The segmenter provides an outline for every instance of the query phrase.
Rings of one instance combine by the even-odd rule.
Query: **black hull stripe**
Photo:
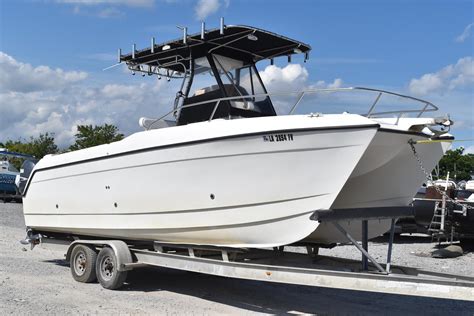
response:
[[[287,133],[309,132],[316,131],[346,130],[370,129],[379,128],[381,124],[370,124],[368,125],[336,126],[330,127],[308,128],[292,129],[280,130],[264,131],[252,133],[233,135],[211,138],[192,141],[158,146],[140,149],[103,156],[57,165],[34,170],[30,177],[25,190],[24,196],[26,196],[31,182],[35,174],[40,171],[44,171],[64,167],[85,163],[102,160],[124,156],[140,153],[177,147],[190,146],[198,144],[223,140],[241,138],[264,135],[268,134]]]
[[[119,212],[111,213],[61,213],[57,214],[53,213],[29,213],[25,212],[24,215],[41,216],[89,216],[104,215],[108,216],[137,215],[152,215],[175,214],[192,213],[212,211],[230,210],[240,208],[244,208],[282,203],[301,200],[328,195],[331,193],[323,193],[320,194],[280,200],[265,202],[236,205],[217,207],[197,209],[187,210],[163,211],[151,212],[137,212],[117,213]]]
[[[47,231],[65,233],[73,235],[78,234],[77,231],[81,231],[80,235],[87,235],[87,230],[91,231],[92,230],[96,231],[98,230],[106,232],[109,231],[142,231],[153,233],[180,233],[215,230],[234,228],[240,228],[256,226],[273,223],[290,219],[306,215],[310,215],[314,214],[314,210],[282,217],[252,222],[248,222],[235,224],[231,224],[212,226],[183,227],[181,228],[151,228],[129,229],[114,228],[110,229],[104,228],[78,228],[66,227],[62,228],[46,227],[41,227],[31,226],[35,232]],[[101,236],[117,237],[122,239],[127,237],[121,236],[114,236],[110,233]],[[311,222],[310,216],[308,216],[308,222]],[[99,235],[93,234],[89,235],[99,237]],[[132,236],[133,240],[138,237]],[[76,233],[72,232],[76,230]]]

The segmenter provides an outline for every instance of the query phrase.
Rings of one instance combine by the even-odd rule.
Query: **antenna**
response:
[[[220,35],[224,35],[224,27],[225,29],[224,21],[224,17],[221,17],[220,20]]]
[[[155,37],[152,37],[151,40],[151,53],[154,53],[155,51]]]
[[[135,59],[136,45],[137,44],[133,44],[132,47],[132,59]]]
[[[205,38],[205,23],[203,20],[201,23],[201,40],[204,40]]]
[[[122,55],[121,53],[121,49],[119,47],[117,57],[118,59],[118,63],[121,63],[121,59]]]

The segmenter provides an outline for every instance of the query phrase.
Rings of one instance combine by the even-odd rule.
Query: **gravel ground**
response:
[[[127,285],[121,291],[109,291],[96,284],[75,283],[70,274],[68,263],[63,260],[63,252],[43,249],[27,250],[17,242],[25,236],[21,204],[0,204],[0,314],[26,315],[30,314],[43,315],[71,314],[84,315],[110,315],[203,314],[296,314],[300,313],[317,314],[391,314],[395,315],[424,314],[439,314],[474,315],[474,304],[470,302],[425,298],[300,286],[295,286],[231,279],[178,271],[169,269],[150,268],[138,269],[129,273]],[[474,276],[473,253],[452,259],[434,259],[425,256],[437,245],[430,242],[430,238],[402,236],[394,244],[393,263],[448,273]],[[351,258],[361,258],[352,246],[342,246],[331,249],[321,249],[320,254]],[[369,244],[369,249],[379,261],[385,259],[387,238],[379,238]]]

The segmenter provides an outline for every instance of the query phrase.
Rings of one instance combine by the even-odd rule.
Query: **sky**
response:
[[[440,109],[434,116],[450,115],[454,123],[450,133],[460,140],[454,147],[464,146],[467,152],[474,153],[474,0],[418,1],[367,1],[309,1],[297,0],[275,1],[253,0],[0,0],[0,141],[24,139],[47,132],[54,133],[58,146],[65,148],[72,144],[77,124],[115,124],[126,136],[139,131],[138,118],[143,117],[156,117],[170,110],[178,84],[151,77],[131,76],[124,66],[102,70],[116,63],[118,47],[128,54],[134,42],[138,49],[148,47],[153,35],[158,43],[180,37],[182,33],[176,26],[188,26],[189,33],[200,32],[200,22],[205,20],[207,28],[218,27],[221,15],[229,25],[251,25],[289,37],[311,45],[310,59],[304,64],[302,57],[295,57],[289,65],[285,57],[278,59],[272,67],[268,61],[259,62],[258,67],[269,91],[299,91],[309,88],[327,88],[360,86],[384,89],[425,99],[437,105]],[[370,99],[364,99],[358,102],[366,102],[370,107]]]

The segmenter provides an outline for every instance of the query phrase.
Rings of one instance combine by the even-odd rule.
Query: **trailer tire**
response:
[[[113,250],[109,247],[102,248],[97,257],[96,270],[97,279],[102,286],[107,289],[113,290],[118,289],[122,286],[126,279],[127,275],[127,271],[119,271],[118,269],[117,258]]]
[[[86,283],[90,283],[96,281],[96,268],[97,254],[95,250],[89,246],[80,244],[76,244],[72,250],[71,254],[70,265],[71,273],[74,279],[79,282]]]

